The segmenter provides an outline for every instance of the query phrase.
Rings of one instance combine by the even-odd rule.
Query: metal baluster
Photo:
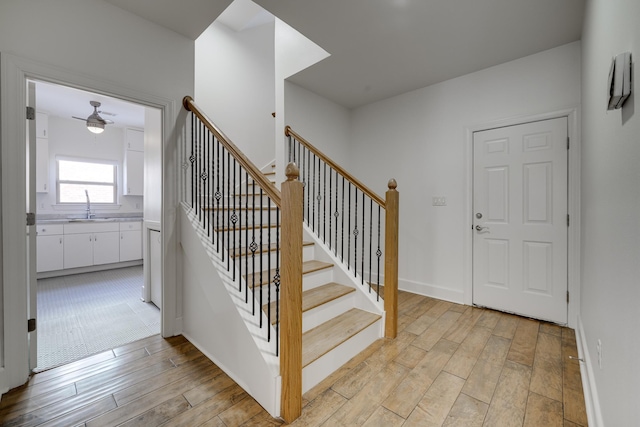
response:
[[[249,251],[249,244],[248,240],[249,230],[248,228],[245,234],[245,247],[244,251],[245,265],[245,303],[249,302],[248,301],[248,277],[249,271],[248,267]],[[245,171],[245,190],[247,194],[245,206],[245,222],[246,226],[249,227],[248,215],[249,211],[249,196],[248,198],[249,190],[249,176],[248,171]],[[253,313],[255,310],[255,299],[253,299]]]
[[[323,177],[324,181],[323,188],[323,242],[327,243],[326,242],[325,234],[326,232],[326,168],[327,164],[323,162]]]
[[[276,257],[276,273],[274,277],[275,288],[276,295],[275,297],[276,303],[276,357],[279,353],[279,303],[280,281],[280,269],[279,258],[281,257]],[[279,207],[276,210],[277,213],[276,218],[276,228],[278,231],[276,234],[276,250],[278,254],[280,250],[279,234],[280,235],[279,231],[280,223],[279,225],[280,216]]]
[[[269,323],[271,323],[271,308],[270,304],[271,300],[271,280],[270,276],[267,285],[267,304],[268,316]],[[269,251],[271,246],[271,234],[270,236],[271,223],[270,214],[267,219],[267,251]],[[271,260],[270,253],[268,252],[267,261],[267,274],[270,275],[271,269]],[[260,275],[260,284],[263,284],[263,279],[262,256],[261,256]],[[263,230],[262,226],[263,224],[261,215],[261,254],[262,255],[263,246],[262,237]],[[263,307],[263,302],[262,285],[260,291],[260,307]],[[268,323],[267,330],[268,339],[270,342],[270,328]],[[263,190],[261,187],[260,195],[260,199],[262,202]],[[271,199],[268,197],[267,202],[270,207],[271,204]],[[262,328],[262,320],[260,325]]]
[[[371,287],[372,275],[371,277],[372,269],[372,241],[373,211],[373,199],[369,199],[370,201],[369,225],[370,230],[369,237],[369,273],[368,278],[369,288],[369,292],[371,292]]]
[[[357,244],[358,240],[357,238],[359,233],[358,228],[357,220],[358,210],[358,189],[356,186],[355,191],[355,198],[354,196],[355,201],[354,224],[355,227],[353,231],[354,239],[354,277],[358,276],[357,275]]]
[[[194,174],[195,174],[194,167],[194,163],[195,157],[194,153],[195,149],[195,136],[196,116],[192,112],[192,122],[191,135],[192,133],[191,142],[191,154],[189,159],[191,166],[191,208],[194,209],[195,197]]]
[[[342,219],[341,230],[341,262],[344,262],[344,214],[345,192],[345,179],[343,175],[342,180],[342,192],[341,196],[342,202],[341,215]]]
[[[339,191],[338,184],[339,176],[338,178],[338,173],[336,170],[336,180],[335,201],[335,209],[336,209],[334,214],[335,220],[334,240],[335,246],[334,254],[337,256],[338,245],[338,241],[337,237],[338,233],[338,219],[339,215],[338,206],[338,193]]]
[[[321,173],[321,160],[318,156],[318,192],[316,198],[318,206],[318,218],[317,216],[318,223],[316,231],[316,235],[320,238],[320,227],[321,229],[320,220],[320,216],[321,186],[321,181],[320,177]],[[315,169],[315,163],[314,165],[314,171]]]
[[[252,197],[252,241],[251,245],[252,257],[252,298],[254,302],[253,305],[253,309],[252,314],[255,314],[255,281],[256,275],[255,256],[257,248],[258,248],[256,243],[255,236],[256,223],[255,216],[255,188]],[[254,185],[255,187],[255,180],[252,180]]]
[[[378,205],[378,228],[377,251],[376,253],[377,257],[377,299],[379,302],[380,296],[380,261],[382,253],[380,249],[381,222],[381,207],[382,206]]]
[[[331,251],[332,247],[331,241],[332,233],[332,222],[333,218],[332,201],[332,182],[333,170],[330,166],[329,171],[329,248]]]
[[[264,250],[264,243],[262,239],[262,235],[264,231],[262,220],[262,214],[260,214],[260,228],[257,233],[260,233],[260,279],[258,282],[258,289],[260,293],[260,308],[262,309],[262,263],[263,256],[262,253]],[[260,187],[260,205],[262,205],[262,187]],[[262,329],[262,320],[260,320],[260,326]],[[267,217],[268,220],[271,221],[271,217]],[[268,259],[267,262],[271,262]]]
[[[313,167],[312,186],[311,197],[313,198],[312,213],[311,218],[312,216],[312,229],[314,233],[316,233],[315,222],[315,208],[316,204],[315,197],[316,197],[315,192],[315,186],[316,160],[316,156],[314,153],[313,158]]]
[[[211,153],[212,149],[211,144],[211,132],[207,131],[207,145],[208,153],[206,158],[207,170],[207,200],[206,216],[207,226],[207,236],[210,237],[211,235],[211,178],[212,176],[210,167],[211,165]]]
[[[361,262],[361,284],[364,284],[364,270],[365,254],[364,249],[365,251],[365,194],[366,193],[362,192],[362,231],[363,235],[361,241],[362,239]]]
[[[220,203],[221,196],[220,187],[221,174],[220,161],[220,151],[221,145],[220,141],[216,139],[217,143],[216,170],[217,181],[216,186],[216,192],[215,196],[216,200],[216,225],[215,229],[216,241],[216,250],[220,253],[220,237],[219,232],[221,219],[220,218],[221,212],[222,214]]]
[[[347,265],[349,270],[350,268],[350,259],[351,237],[351,226],[350,228],[351,220],[351,184],[349,181],[348,188],[348,206],[349,210],[348,215],[348,225],[347,223],[348,229],[347,227],[348,233],[348,243],[347,260]]]
[[[307,160],[306,164],[307,172],[307,180],[305,186],[305,193],[307,197],[307,225],[311,226],[311,220],[310,197],[312,197],[310,185],[311,159],[310,154],[311,156],[310,150],[307,149]]]
[[[236,225],[237,219],[236,208],[237,204],[236,185],[236,160],[234,156],[233,161],[233,172],[231,176],[232,183],[230,183],[233,189],[233,197],[232,201],[233,205],[233,211],[230,219],[233,227],[232,235],[234,239],[229,243],[233,245],[232,247],[233,255],[232,257],[233,267],[232,277],[235,282],[236,276],[235,262],[236,252]],[[241,291],[241,288],[238,290]]]

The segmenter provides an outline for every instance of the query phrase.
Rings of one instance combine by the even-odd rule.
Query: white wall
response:
[[[85,207],[63,208],[56,205],[57,187],[56,182],[57,156],[75,157],[80,159],[113,161],[117,163],[118,202],[121,206],[117,209],[101,209],[99,205],[92,205],[92,212],[97,215],[124,214],[142,215],[143,196],[123,196],[124,129],[111,126],[107,126],[102,134],[98,135],[88,132],[83,122],[49,115],[49,136],[48,140],[49,148],[49,193],[36,193],[37,209],[38,215],[45,214],[58,214],[64,216],[68,214],[85,214]]]
[[[54,2],[43,0],[1,0],[0,5],[0,49],[4,71],[17,69],[21,72],[2,75],[2,200],[2,237],[5,247],[15,247],[13,252],[3,251],[4,264],[13,267],[3,269],[4,314],[0,318],[3,327],[4,370],[0,367],[0,392],[25,382],[28,374],[26,352],[27,346],[23,320],[26,315],[26,297],[20,274],[26,270],[23,247],[24,241],[24,191],[17,191],[24,186],[14,184],[24,182],[24,154],[19,150],[10,148],[9,140],[24,140],[24,126],[18,119],[25,110],[12,107],[20,104],[20,85],[16,76],[23,72],[29,76],[44,79],[50,78],[58,82],[131,100],[143,100],[148,104],[165,106],[167,114],[163,122],[163,181],[173,184],[176,165],[172,163],[175,141],[181,137],[175,124],[186,117],[179,110],[182,96],[193,93],[194,59],[194,42],[173,32],[100,0],[58,0]],[[173,186],[163,185],[163,236],[165,261],[163,275],[165,291],[175,295],[176,277],[176,211],[177,199],[173,193]],[[163,323],[163,334],[170,335],[180,331],[176,320],[177,306],[170,304],[163,307],[163,315],[170,320]],[[15,195],[14,203],[7,203]]]
[[[342,166],[347,166],[349,162],[349,149],[351,122],[350,110],[324,98],[293,83],[285,81],[285,119],[287,125],[313,145]]]
[[[584,21],[582,45],[583,94],[582,139],[582,272],[581,318],[586,340],[583,344],[588,353],[592,384],[597,390],[604,424],[608,426],[624,426],[637,425],[640,421],[640,369],[637,358],[640,353],[640,341],[638,333],[640,329],[640,224],[638,220],[640,209],[640,118],[635,110],[638,106],[637,95],[632,95],[621,110],[607,111],[607,80],[611,57],[629,50],[635,63],[633,81],[640,81],[637,63],[640,56],[640,3],[636,1],[614,0],[589,0],[587,4]],[[598,368],[596,347],[598,338],[602,343],[602,368]]]
[[[468,128],[503,119],[540,114],[578,106],[580,102],[580,42],[567,45],[404,94],[359,108],[352,112],[352,143],[350,147],[350,171],[379,194],[385,194],[389,178],[396,178],[400,192],[399,279],[401,288],[463,303],[464,279],[465,236],[472,220],[466,217],[468,162],[466,149]],[[446,207],[432,207],[432,196],[446,197]]]
[[[271,114],[275,111],[274,51],[274,22],[237,32],[215,21],[195,42],[195,85],[194,100],[205,113],[233,143],[239,147],[259,169],[274,160],[274,119]]]

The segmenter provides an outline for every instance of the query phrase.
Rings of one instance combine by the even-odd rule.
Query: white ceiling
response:
[[[295,83],[348,108],[353,108],[539,52],[580,39],[585,0],[255,0],[254,2],[293,27],[331,54],[328,58],[290,78]],[[231,4],[229,0],[104,0],[194,40]],[[38,89],[38,108],[63,117],[87,117],[92,111],[89,101],[94,99],[103,103],[101,110],[116,113],[117,117],[103,116],[116,122],[114,126],[144,127],[144,108],[127,102],[73,89],[41,83]],[[248,0],[239,0],[221,17],[225,24],[238,31],[267,21],[268,17]]]
[[[53,116],[70,119],[74,116],[86,119],[94,110],[89,102],[93,100],[102,104],[97,110],[105,112],[99,115],[105,119],[115,122],[106,126],[144,128],[144,117],[145,107],[140,105],[102,95],[100,95],[69,87],[36,81],[36,107],[38,111],[45,112]],[[116,114],[114,116],[106,113]]]
[[[295,83],[344,106],[352,108],[440,82],[581,39],[584,0],[312,0],[253,0],[330,53],[330,57],[290,78]]]

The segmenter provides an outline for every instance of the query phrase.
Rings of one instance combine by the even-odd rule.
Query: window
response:
[[[117,192],[116,163],[77,160],[57,159],[57,166],[58,177],[57,182],[57,201],[59,204],[72,203],[86,203],[87,199],[85,192],[87,190],[91,203],[115,204]]]

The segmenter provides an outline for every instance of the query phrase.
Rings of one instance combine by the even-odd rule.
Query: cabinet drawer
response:
[[[142,229],[142,225],[141,221],[129,221],[127,222],[121,222],[120,225],[120,231],[129,231],[140,230]]]
[[[117,222],[101,222],[97,223],[80,223],[64,224],[64,234],[92,233],[106,232],[115,231],[119,231],[119,227]]]
[[[63,224],[36,224],[36,232],[38,236],[49,235],[56,235],[63,234]]]

